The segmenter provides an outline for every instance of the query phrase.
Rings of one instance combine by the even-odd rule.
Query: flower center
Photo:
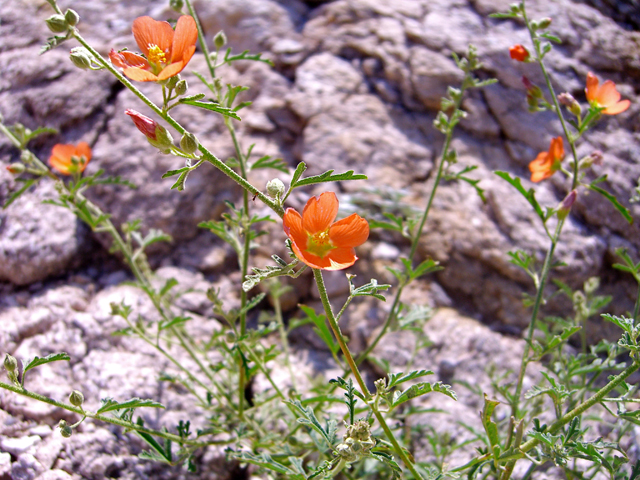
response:
[[[157,67],[162,67],[167,64],[166,54],[159,46],[155,45],[149,45],[148,58],[149,63]]]
[[[321,258],[322,258],[331,250],[335,249],[336,247],[332,245],[329,236],[329,230],[327,230],[313,234],[308,236],[307,242],[307,246],[306,251]]]

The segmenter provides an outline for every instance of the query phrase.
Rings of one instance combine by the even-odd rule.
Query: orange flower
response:
[[[522,62],[526,61],[530,55],[527,49],[521,44],[517,44],[509,48],[510,57],[515,60]]]
[[[615,115],[623,112],[629,108],[630,104],[630,100],[620,100],[621,96],[617,90],[615,83],[610,80],[606,81],[600,86],[597,78],[590,71],[587,76],[586,87],[585,91],[587,99],[592,106],[603,108],[602,113],[610,115]]]
[[[549,151],[539,153],[535,160],[534,160],[529,164],[529,168],[532,174],[531,179],[532,182],[539,182],[548,178],[554,174],[560,167],[560,164],[565,155],[562,138],[560,136],[551,140]]]
[[[53,147],[49,162],[52,168],[64,175],[71,175],[75,173],[79,173],[84,171],[91,158],[92,153],[89,145],[85,142],[80,142],[77,146],[68,144],[57,144]]]
[[[148,16],[138,17],[133,23],[133,34],[139,48],[145,56],[138,55],[127,51],[117,52],[112,49],[109,55],[110,60],[116,67],[123,68],[123,73],[132,80],[139,81],[162,81],[174,76],[181,72],[194,54],[198,33],[195,21],[192,16],[184,15],[178,19],[175,32],[168,22],[157,21]]]
[[[330,270],[339,270],[349,267],[354,264],[357,259],[354,248],[362,244],[367,240],[369,233],[369,227],[367,221],[355,213],[334,223],[338,210],[339,202],[334,192],[325,192],[318,196],[311,197],[304,208],[302,215],[292,208],[287,209],[283,218],[284,231],[291,241],[293,250],[298,259],[312,268]]]

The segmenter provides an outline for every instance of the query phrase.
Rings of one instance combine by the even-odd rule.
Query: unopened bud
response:
[[[587,169],[594,165],[601,165],[603,161],[603,154],[600,150],[595,150],[589,155],[580,160],[579,165],[579,169]]]
[[[215,35],[213,40],[214,42],[215,48],[218,49],[222,48],[227,42],[227,38],[224,32],[224,31],[221,30]]]
[[[168,131],[154,120],[132,109],[128,109],[124,112],[131,117],[138,130],[144,134],[151,145],[161,150],[162,153],[169,153],[170,149],[173,145],[173,139]]]
[[[565,92],[558,95],[558,99],[559,103],[565,106],[571,113],[577,117],[579,117],[581,113],[581,106],[571,94]]]
[[[48,18],[45,21],[49,29],[54,33],[63,33],[68,31],[69,25],[66,20],[64,16],[56,14]]]
[[[548,17],[542,19],[537,22],[537,29],[545,29],[549,27],[552,22],[552,19]]]
[[[285,191],[285,186],[283,182],[278,178],[274,178],[268,182],[266,186],[267,194],[272,198],[276,199],[281,198]]]
[[[181,79],[180,75],[176,75],[171,77],[166,81],[166,86],[171,89],[174,89]]]
[[[72,429],[68,426],[64,426],[66,427],[61,427],[60,430],[61,435],[65,438],[69,438],[71,437],[73,433]]]
[[[4,365],[5,369],[9,372],[14,372],[18,366],[18,364],[16,358],[6,353],[4,361]]]
[[[183,79],[179,81],[178,81],[175,87],[176,94],[179,95],[183,95],[187,92],[188,86],[187,81]]]
[[[174,10],[179,13],[181,13],[184,5],[184,1],[182,0],[170,0],[170,7]]]
[[[65,13],[65,19],[68,24],[69,25],[73,27],[76,26],[80,19],[80,18],[77,12],[71,9],[68,9]]]
[[[234,332],[232,331],[227,331],[225,335],[225,341],[228,343],[234,343],[236,340],[236,336]]]
[[[74,47],[70,52],[70,59],[75,66],[81,69],[87,69],[91,68],[92,62],[92,54],[84,47],[80,46],[78,47]]]
[[[540,88],[532,82],[525,76],[523,76],[521,80],[523,84],[527,90],[527,94],[533,97],[534,98],[542,98],[542,92]]]
[[[574,189],[567,195],[558,208],[557,215],[560,220],[564,220],[569,213],[577,197],[577,190]]]
[[[71,404],[77,407],[81,407],[84,401],[84,398],[83,393],[77,390],[73,390],[69,397],[69,400]]]
[[[24,172],[25,170],[25,166],[21,163],[13,163],[5,167],[10,173],[14,175],[18,175]]]
[[[198,149],[198,142],[196,138],[192,133],[186,132],[182,137],[180,141],[180,146],[183,151],[188,154],[194,154]]]

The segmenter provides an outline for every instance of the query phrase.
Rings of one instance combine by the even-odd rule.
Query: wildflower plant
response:
[[[563,129],[530,165],[532,183],[544,181],[557,172],[564,175],[568,194],[559,205],[541,207],[533,190],[509,172],[496,172],[527,199],[549,239],[549,247],[540,269],[529,252],[509,252],[510,260],[531,276],[535,289],[520,370],[512,381],[507,374],[496,375],[491,392],[477,392],[482,395],[481,430],[469,427],[479,445],[477,455],[461,466],[447,465],[447,455],[460,446],[428,426],[404,423],[414,414],[413,399],[429,394],[456,400],[452,386],[424,380],[434,372],[422,368],[394,373],[374,356],[376,347],[392,330],[405,329],[417,334],[415,352],[427,344],[421,326],[431,312],[403,302],[403,291],[413,282],[442,268],[433,258],[417,262],[417,250],[439,185],[444,181],[463,181],[484,200],[484,191],[471,174],[475,167],[457,167],[457,154],[451,146],[456,127],[466,114],[461,105],[466,91],[494,83],[475,76],[482,65],[474,48],[454,59],[463,76],[462,84],[448,89],[433,126],[445,136],[425,206],[417,215],[392,212],[368,220],[356,212],[337,221],[339,201],[337,193],[328,190],[309,198],[302,213],[284,205],[294,189],[332,182],[366,180],[363,174],[330,171],[305,177],[306,164],[299,162],[286,185],[280,178],[269,181],[264,190],[248,181],[250,170],[266,169],[289,175],[285,162],[267,156],[255,160],[251,147],[245,149],[233,126],[245,104],[239,96],[245,87],[226,84],[218,77],[222,68],[240,60],[268,62],[258,54],[233,54],[222,31],[214,38],[215,52],[210,51],[190,0],[170,2],[181,14],[175,26],[143,16],[133,22],[133,35],[141,54],[113,50],[105,59],[78,33],[79,15],[72,10],[62,11],[55,0],[47,0],[55,12],[46,22],[53,34],[43,51],[74,40],[70,61],[80,68],[107,70],[152,111],[153,119],[129,107],[125,112],[152,146],[181,160],[185,165],[162,175],[176,180],[171,188],[185,190],[187,177],[208,163],[238,184],[243,198],[239,207],[229,202],[224,216],[199,225],[229,244],[237,256],[241,280],[236,307],[213,288],[207,292],[214,314],[224,325],[206,338],[193,338],[184,326],[191,320],[172,302],[179,282],[172,278],[159,285],[144,255],[150,244],[171,240],[165,233],[153,230],[142,236],[140,221],[114,226],[108,213],[85,198],[86,190],[100,184],[134,185],[118,177],[84,173],[92,155],[88,144],[54,146],[48,165],[27,148],[32,139],[51,130],[30,131],[20,125],[9,127],[0,122],[0,129],[21,152],[20,162],[6,167],[23,185],[8,198],[5,208],[42,178],[55,180],[59,197],[51,203],[70,210],[93,230],[110,234],[113,251],[120,255],[155,308],[155,322],[138,322],[127,303],[113,303],[111,314],[122,318],[128,327],[118,333],[136,336],[165,357],[177,373],[162,373],[162,381],[180,384],[208,414],[209,428],[192,432],[188,421],[159,430],[146,427],[137,409],[165,407],[152,399],[105,399],[95,412],[84,408],[84,393],[74,389],[67,401],[49,398],[28,389],[27,372],[46,363],[71,360],[65,352],[19,361],[7,353],[3,362],[10,383],[0,382],[1,388],[78,414],[77,423],[59,422],[60,433],[67,438],[87,418],[107,422],[139,435],[150,446],[142,457],[195,470],[195,451],[206,447],[223,446],[230,461],[253,465],[264,478],[358,478],[373,474],[378,478],[511,478],[518,461],[529,462],[524,478],[532,478],[547,461],[561,467],[568,478],[592,478],[602,470],[611,478],[636,478],[640,472],[640,463],[627,467],[628,458],[618,443],[637,420],[637,387],[626,382],[640,366],[640,289],[633,313],[628,317],[606,314],[602,317],[622,330],[620,341],[589,346],[583,328],[611,299],[597,294],[598,280],[590,279],[577,291],[556,280],[557,290],[574,304],[574,318],[539,318],[555,250],[575,200],[587,190],[603,195],[631,223],[631,213],[611,194],[600,186],[606,175],[587,183],[585,173],[602,157],[601,152],[579,159],[575,145],[603,116],[621,113],[629,107],[610,80],[601,84],[591,73],[586,77],[586,110],[569,94],[556,95],[543,60],[559,40],[550,32],[551,19],[530,20],[523,0],[498,17],[521,21],[529,31],[532,46],[515,45],[508,53],[513,60],[539,64],[548,91],[525,81],[529,110],[553,110]],[[340,309],[335,311],[324,282],[323,270],[343,270],[357,263],[357,248],[367,241],[371,230],[382,229],[410,241],[409,251],[388,268],[396,285],[382,284],[375,279],[361,284],[348,272],[349,294]],[[330,381],[307,387],[296,378],[287,337],[292,329],[310,323],[343,373]],[[379,332],[362,351],[352,352],[339,324],[344,313],[358,296],[384,302],[389,291],[394,296]],[[221,115],[235,149],[235,158],[225,162],[204,146],[170,111],[177,106],[189,106]],[[285,325],[280,302],[288,287],[277,277],[297,277],[311,268],[323,312],[302,305],[303,320]],[[251,268],[252,252],[265,222],[281,222],[289,258],[272,255],[274,265]],[[198,43],[207,62],[207,75],[196,74],[210,95],[188,95],[188,85],[179,76],[194,54]],[[602,407],[616,423],[616,441],[588,437],[584,413]],[[526,370],[533,360],[546,362],[542,382],[524,393]],[[268,295],[274,310],[262,312],[266,322],[250,328],[247,315]],[[156,105],[130,81],[155,82],[162,93],[162,104]],[[640,287],[640,266],[625,251],[617,252],[623,261],[615,267],[632,275]],[[437,458],[434,463],[412,456],[417,443],[427,441]],[[270,391],[252,397],[249,384],[259,374],[270,384]],[[369,384],[363,370],[365,363],[383,368],[384,374]],[[290,377],[290,389],[274,379],[276,365],[285,365]],[[565,347],[580,331],[581,354],[571,355]],[[552,417],[539,418],[542,398],[551,402]],[[270,216],[257,216],[251,198],[269,207]],[[507,404],[510,413],[499,421],[494,413]],[[178,347],[191,361],[184,365],[173,352]],[[181,138],[176,146],[170,129]],[[253,295],[259,283],[266,291]]]

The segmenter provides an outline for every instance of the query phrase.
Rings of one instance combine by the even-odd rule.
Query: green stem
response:
[[[637,296],[635,304],[634,311],[633,315],[634,323],[637,324],[639,320],[640,308],[640,279],[638,282],[638,289]]]
[[[210,52],[206,43],[206,38],[200,22],[195,10],[192,5],[190,0],[184,0],[190,15],[194,18],[198,32],[198,38],[200,47],[205,57],[206,62],[211,75],[211,76],[215,78],[215,69],[211,61],[211,57]]]
[[[542,269],[541,276],[537,286],[537,291],[534,303],[530,322],[525,340],[525,344],[515,393],[511,407],[511,412],[512,416],[518,419],[518,411],[524,378],[529,361],[529,355],[539,309],[542,302],[545,284],[551,267],[552,258],[564,223],[564,220],[559,220],[549,248],[546,255]]]
[[[163,438],[180,444],[198,447],[204,447],[208,445],[221,445],[231,443],[235,440],[226,440],[206,442],[201,442],[184,438],[177,435],[162,431],[158,431],[146,428],[130,422],[125,421],[115,417],[111,417],[96,413],[89,412],[77,407],[60,402],[40,394],[32,392],[20,387],[2,382],[0,382],[0,388],[2,388],[35,400],[55,406],[77,414],[116,425],[126,429],[148,434]]]

